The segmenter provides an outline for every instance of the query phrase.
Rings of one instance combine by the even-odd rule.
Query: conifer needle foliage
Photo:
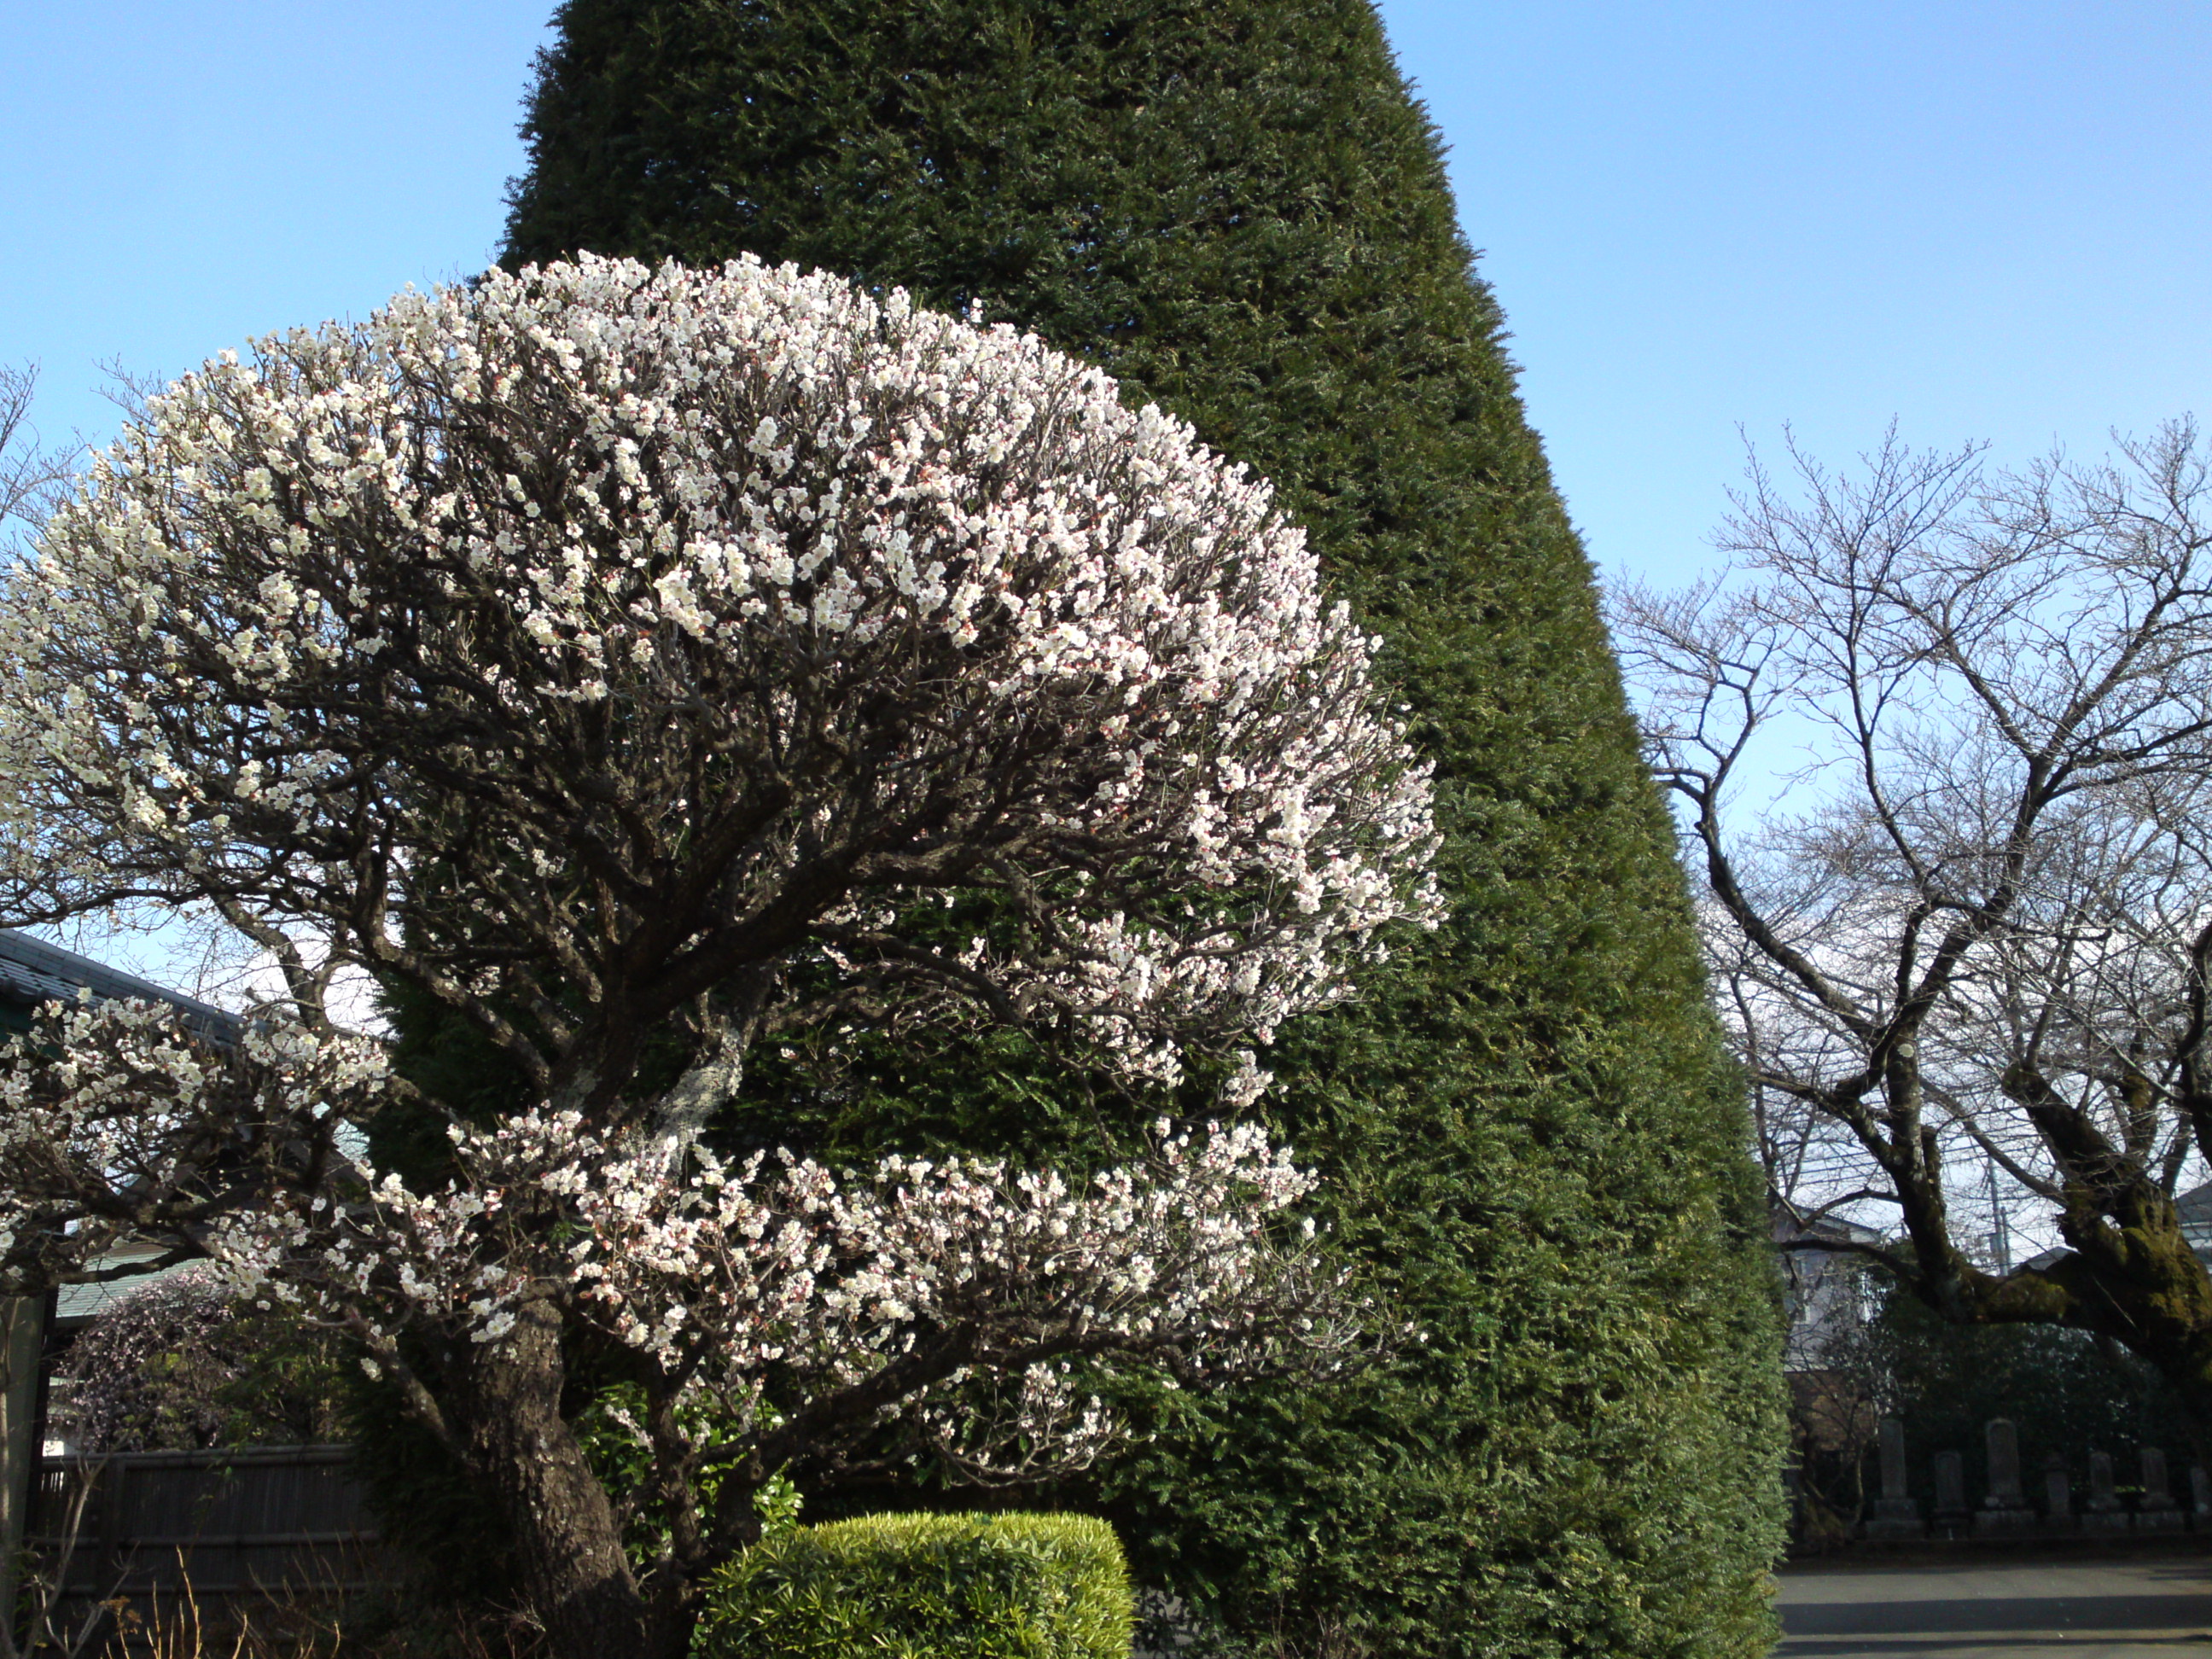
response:
[[[1521,409],[1498,307],[1456,227],[1439,143],[1361,0],[569,0],[528,108],[531,167],[514,189],[508,263],[591,252],[707,264],[745,252],[834,270],[1030,328],[1193,423],[1206,441],[1270,477],[1384,650],[1419,745],[1433,757],[1448,923],[1403,944],[1355,1005],[1288,1025],[1267,1060],[1278,1081],[1261,1107],[1330,1175],[1339,1235],[1428,1335],[1385,1369],[1334,1392],[1255,1387],[1216,1404],[1160,1403],[1150,1450],[1087,1498],[1113,1505],[1141,1575],[1197,1594],[1249,1638],[1316,1654],[1762,1654],[1770,1628],[1758,1582],[1775,1546],[1776,1366],[1771,1287],[1735,1085],[1719,1056],[1666,819],[1642,764],[1583,553]],[[1105,1095],[1007,1049],[971,1045],[935,1066],[887,1066],[826,1091],[751,1085],[756,1132],[830,1146],[915,1141],[1058,1151],[1133,1119]]]

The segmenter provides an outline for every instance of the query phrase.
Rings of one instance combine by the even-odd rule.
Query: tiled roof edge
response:
[[[235,1040],[240,1027],[237,1018],[213,1006],[165,988],[19,932],[0,928],[0,997],[35,1004],[52,1000],[71,1000],[87,989],[100,1000],[166,1003],[178,1009],[192,1026],[210,1038],[224,1042]]]

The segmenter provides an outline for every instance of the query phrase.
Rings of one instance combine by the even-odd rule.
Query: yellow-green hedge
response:
[[[1091,1517],[1043,1514],[968,1515],[910,1514],[872,1516],[785,1531],[763,1540],[718,1577],[694,1652],[695,1659],[1127,1659],[1134,1607],[1122,1553],[1110,1527]]]

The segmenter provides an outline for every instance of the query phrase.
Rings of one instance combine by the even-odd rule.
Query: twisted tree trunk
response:
[[[471,1471],[491,1487],[509,1522],[529,1604],[544,1625],[558,1659],[683,1659],[690,1632],[688,1619],[679,1632],[655,1616],[626,1559],[616,1517],[602,1485],[560,1410],[564,1376],[559,1310],[540,1299],[517,1308],[515,1327],[501,1341],[480,1345],[462,1365],[456,1389],[459,1426]]]

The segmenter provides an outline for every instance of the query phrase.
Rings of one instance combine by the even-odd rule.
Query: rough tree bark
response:
[[[515,1326],[503,1343],[480,1345],[459,1362],[453,1413],[470,1471],[495,1493],[511,1529],[530,1604],[544,1620],[559,1659],[599,1659],[612,1654],[636,1654],[642,1659],[680,1659],[690,1640],[690,1623],[656,1619],[628,1563],[616,1517],[605,1490],[561,1410],[565,1376],[561,1316],[551,1303],[540,1299],[518,1309]]]

